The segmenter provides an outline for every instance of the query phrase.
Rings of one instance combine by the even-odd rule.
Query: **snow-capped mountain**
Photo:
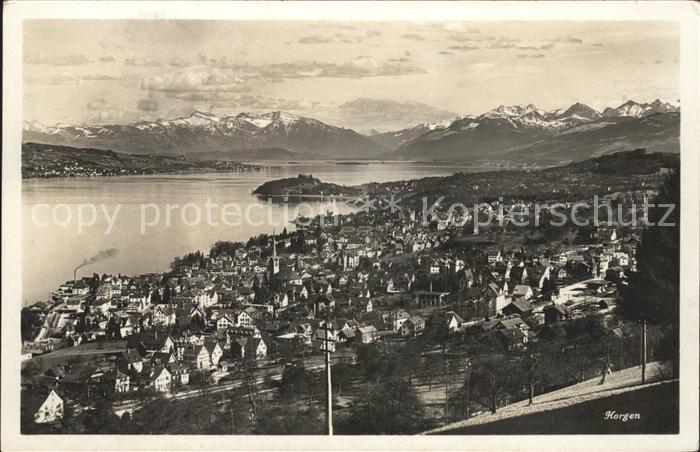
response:
[[[263,114],[243,113],[233,116],[221,116],[195,110],[190,116],[172,119],[160,119],[150,122],[144,121],[128,125],[89,125],[48,127],[37,123],[24,122],[24,141],[80,147],[87,147],[135,153],[173,153],[218,152],[248,149],[284,148],[299,154],[327,158],[372,158],[385,151],[383,147],[352,130],[332,126],[317,120],[279,111]]]
[[[387,149],[395,149],[430,131],[445,129],[455,121],[453,120],[449,120],[431,123],[422,123],[410,128],[397,131],[384,132],[372,131],[366,134],[369,138]]]
[[[678,112],[679,109],[670,104],[657,99],[650,103],[640,103],[630,100],[616,108],[606,108],[601,115],[604,117],[634,117],[638,118],[647,116],[658,113]]]
[[[415,137],[415,128],[382,134],[401,137],[414,134],[410,140],[399,143],[387,158],[426,160],[468,160],[476,158],[489,158],[495,154],[510,154],[525,149],[535,149],[548,155],[563,154],[567,148],[573,153],[595,152],[627,147],[657,147],[663,150],[677,149],[678,137],[679,109],[658,100],[648,104],[640,104],[630,101],[614,109],[607,109],[602,114],[587,105],[576,103],[565,109],[546,111],[531,105],[500,106],[481,115],[460,117],[447,126],[433,129]],[[384,146],[389,147],[389,142],[383,141]],[[551,143],[558,143],[558,148]]]
[[[249,150],[251,159],[259,158],[261,149],[274,150],[264,155],[276,155],[280,158],[327,158],[332,159],[389,158],[424,160],[466,160],[514,153],[529,149],[533,152],[567,158],[567,154],[604,152],[622,147],[640,147],[677,149],[679,116],[679,109],[670,104],[657,100],[650,103],[626,102],[616,108],[607,108],[601,113],[583,103],[576,103],[564,109],[546,111],[533,105],[500,106],[477,116],[468,115],[437,123],[426,123],[398,131],[361,135],[353,130],[332,126],[312,118],[303,117],[280,111],[258,114],[246,112],[225,116],[198,111],[184,117],[123,125],[62,125],[48,126],[35,122],[24,122],[24,141],[78,147],[104,149],[132,153],[197,154],[213,156],[230,153],[244,159]]]

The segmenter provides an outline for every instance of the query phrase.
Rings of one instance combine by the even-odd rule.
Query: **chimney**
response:
[[[79,268],[75,268],[74,271],[74,275],[73,282],[75,283],[77,280],[77,269]]]

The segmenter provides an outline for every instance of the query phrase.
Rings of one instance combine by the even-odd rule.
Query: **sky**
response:
[[[247,112],[260,113],[281,110],[360,131],[390,130],[472,114],[479,114],[502,105],[533,104],[545,110],[564,108],[579,101],[599,110],[631,100],[649,102],[657,98],[678,105],[679,91],[679,29],[677,23],[617,21],[575,22],[379,22],[108,20],[33,20],[24,22],[23,71],[24,119],[45,124],[115,124],[187,116],[194,110],[226,115]]]

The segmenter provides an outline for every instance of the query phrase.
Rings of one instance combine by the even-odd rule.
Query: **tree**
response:
[[[385,362],[383,354],[378,344],[374,343],[373,344],[361,345],[357,351],[357,361],[358,367],[365,375],[369,380],[374,380],[378,383],[385,368]]]
[[[92,434],[110,434],[127,433],[121,431],[123,427],[121,420],[114,412],[109,402],[105,399],[101,399],[96,405],[94,409],[88,410],[84,418],[84,423],[87,431]]]
[[[474,368],[472,380],[474,399],[495,414],[501,405],[500,398],[510,383],[511,377],[508,361],[501,355],[495,355],[486,360]]]
[[[246,433],[248,432],[247,425],[249,413],[244,398],[244,393],[240,390],[232,390],[229,394],[225,395],[223,400],[226,405],[225,411],[227,416],[223,416],[216,420],[222,421],[226,425],[221,429],[231,435]]]
[[[289,366],[284,369],[279,385],[278,392],[281,398],[288,401],[307,393],[307,384],[308,378],[306,370],[303,366]]]
[[[253,372],[253,367],[254,363],[247,359],[242,362],[243,364],[242,387],[246,394],[248,400],[251,426],[251,430],[254,430],[259,415],[262,411],[263,399],[263,394],[260,393],[255,376]]]
[[[398,367],[403,374],[407,374],[409,383],[412,383],[412,378],[420,368],[422,364],[422,355],[420,346],[417,340],[408,340],[401,348],[398,355],[399,363]]]
[[[678,368],[679,352],[680,248],[680,172],[676,170],[668,175],[655,201],[656,206],[665,206],[649,208],[648,219],[652,226],[647,227],[642,236],[641,243],[637,251],[637,271],[630,274],[628,286],[622,286],[621,313],[629,319],[667,326],[666,332],[669,336],[666,340],[668,353],[666,357],[672,364],[675,376]],[[673,206],[669,214],[669,206]],[[663,219],[663,225],[659,222]]]
[[[480,357],[473,365],[471,382],[473,390],[474,401],[482,405],[494,414],[501,405],[502,397],[515,381],[515,372],[514,361],[511,356],[506,356],[500,343],[494,336],[485,337],[479,347],[479,351],[473,355]]]
[[[340,397],[344,388],[346,388],[352,381],[351,377],[351,373],[353,369],[349,364],[341,362],[332,365],[332,385],[333,389],[337,390],[337,396]]]
[[[554,371],[551,367],[556,366],[555,353],[554,345],[544,339],[543,341],[528,344],[527,348],[515,351],[515,362],[518,367],[516,371],[516,378],[524,383],[528,396],[528,403],[532,405],[535,392],[537,387],[545,385],[553,378]]]
[[[677,170],[668,176],[655,201],[656,205],[663,204],[674,205],[673,209],[664,221],[675,226],[662,226],[657,224],[666,215],[667,207],[657,207],[649,209],[649,221],[657,225],[648,227],[643,233],[641,243],[637,251],[637,271],[630,275],[629,288],[623,291],[623,313],[628,317],[635,320],[644,320],[654,323],[673,323],[678,321],[678,310],[680,279],[680,178]]]
[[[170,304],[172,296],[170,286],[166,284],[166,285],[163,286],[163,295],[162,299],[163,303],[168,304]]]
[[[445,360],[443,354],[428,354],[424,363],[424,371],[428,376],[429,391],[432,390],[432,386],[436,375],[440,375],[445,365]]]
[[[307,406],[303,408],[293,404],[282,403],[276,406],[269,406],[262,415],[256,427],[255,433],[260,434],[303,435],[316,435],[323,434],[324,425],[322,417],[322,411],[315,405]]]
[[[601,375],[600,385],[604,384],[608,373],[611,369],[613,360],[617,354],[617,347],[615,347],[616,340],[619,336],[615,332],[615,330],[608,330],[606,333],[599,337],[595,345],[596,346],[595,350],[598,357],[598,362]]]
[[[541,292],[545,299],[549,300],[550,298],[551,300],[551,296],[557,289],[557,287],[555,283],[548,278],[545,278],[542,287]]]
[[[413,434],[429,428],[425,408],[413,385],[404,379],[391,378],[373,387],[353,404],[350,415],[346,422],[340,425],[339,431],[344,434]]]

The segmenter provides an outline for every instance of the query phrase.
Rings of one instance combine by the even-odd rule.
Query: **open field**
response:
[[[429,434],[521,434],[594,434],[617,433],[671,433],[678,428],[678,381],[663,380],[662,369],[658,363],[650,363],[647,368],[649,377],[646,385],[640,385],[640,368],[635,366],[609,375],[604,384],[600,385],[600,377],[593,378],[582,383],[534,397],[532,406],[525,400],[504,407],[495,414],[488,413],[432,430]],[[620,414],[629,413],[639,413],[640,419],[618,420],[604,419],[607,411],[614,411]]]

